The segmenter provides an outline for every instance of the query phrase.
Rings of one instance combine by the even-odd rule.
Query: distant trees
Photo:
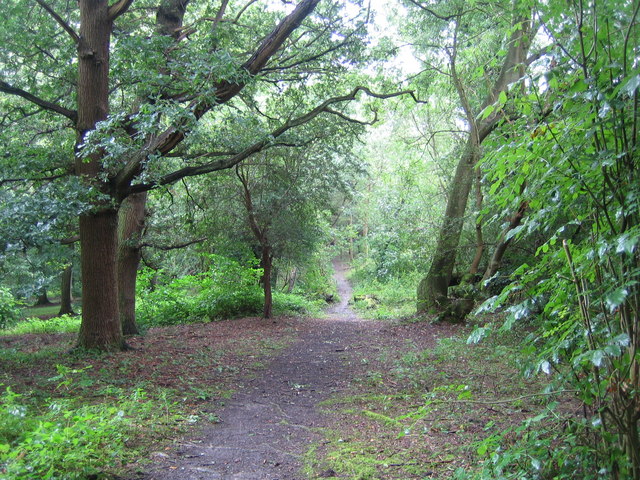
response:
[[[328,242],[327,233],[322,231],[323,211],[328,211],[332,197],[338,193],[349,194],[349,174],[353,175],[353,167],[328,149],[307,147],[303,150],[298,149],[274,151],[258,156],[250,163],[236,167],[236,175],[240,185],[240,197],[244,206],[246,222],[259,248],[260,254],[260,266],[263,270],[262,282],[265,299],[263,315],[266,319],[272,316],[273,259],[293,259],[297,256],[311,255],[320,247],[322,242]]]

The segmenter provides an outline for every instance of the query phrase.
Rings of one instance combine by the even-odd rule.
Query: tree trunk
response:
[[[445,213],[438,237],[436,249],[428,274],[419,284],[417,294],[417,311],[421,313],[427,312],[432,313],[446,306],[448,289],[455,263],[459,241],[464,221],[464,215],[470,190],[473,182],[475,165],[479,157],[479,147],[473,135],[470,135],[454,175]]]
[[[82,254],[81,263],[83,282],[83,299],[82,320],[78,342],[78,346],[89,349],[110,350],[121,350],[126,347],[121,330],[118,308],[116,261],[117,245],[117,213],[114,209],[102,211],[91,216],[85,215],[80,218],[80,230]]]
[[[286,285],[287,287],[287,293],[291,294],[293,292],[298,276],[298,268],[294,266],[292,270],[290,271],[288,276]]]
[[[60,309],[58,313],[59,316],[64,315],[75,315],[75,314],[72,308],[72,284],[73,264],[71,264],[66,267],[62,273],[61,278],[61,292]]]
[[[427,312],[432,313],[447,306],[448,296],[448,287],[455,264],[468,198],[473,182],[475,166],[481,155],[480,148],[482,142],[496,126],[501,116],[499,109],[477,122],[478,115],[471,107],[464,88],[457,74],[455,62],[456,54],[455,48],[450,58],[451,76],[467,118],[470,128],[465,148],[457,166],[448,197],[445,214],[440,230],[432,263],[426,277],[420,281],[417,291],[417,312],[422,313]],[[523,77],[529,44],[530,20],[516,15],[514,19],[514,27],[509,42],[509,47],[499,75],[483,103],[480,112],[497,101],[501,92],[506,92],[510,84]]]
[[[103,350],[125,349],[119,318],[118,306],[116,260],[117,242],[117,209],[105,202],[95,204],[92,212],[80,216],[81,265],[83,286],[83,299],[82,320],[78,341],[78,347]],[[81,154],[81,147],[88,132],[95,128],[96,123],[106,119],[109,111],[108,93],[109,83],[109,52],[112,21],[109,15],[107,0],[80,0],[80,39],[78,47],[78,84],[77,88],[78,106],[76,173],[88,184],[92,185],[103,193],[110,194],[109,185],[99,179],[101,172],[101,156],[98,152],[84,158]]]
[[[475,180],[476,192],[476,209],[478,213],[478,217],[476,220],[476,252],[468,273],[473,276],[477,274],[482,257],[484,252],[485,246],[483,238],[482,225],[480,214],[481,208],[482,210],[483,198],[480,171],[476,169],[476,176]]]
[[[124,200],[119,211],[118,224],[118,254],[117,258],[118,280],[118,290],[119,312],[123,335],[136,335],[140,333],[135,320],[135,301],[137,273],[141,257],[140,239],[145,225],[145,206],[147,198],[147,192],[131,195]]]
[[[272,290],[271,277],[273,257],[271,247],[264,245],[262,246],[261,265],[263,269],[263,275],[262,280],[264,292],[264,301],[263,318],[268,319],[272,318],[272,307],[273,303],[272,296]]]
[[[39,293],[35,303],[34,302],[34,306],[47,306],[52,304],[48,297],[46,287],[42,287],[39,291]]]

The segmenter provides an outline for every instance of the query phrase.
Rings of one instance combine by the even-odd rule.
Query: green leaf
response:
[[[635,92],[640,86],[640,74],[633,76],[626,81],[621,88],[620,92],[629,96],[633,96]]]
[[[540,368],[544,373],[548,375],[551,374],[551,365],[549,362],[545,360],[540,364]]]
[[[495,108],[496,107],[492,104],[493,105],[489,105],[486,107],[481,111],[479,116],[481,120],[483,120],[487,118],[494,112]]]
[[[596,350],[592,352],[591,357],[591,362],[592,362],[594,366],[599,367],[602,365],[602,361],[605,357],[604,351],[600,350]]]
[[[629,254],[633,253],[638,242],[639,238],[638,236],[632,236],[627,233],[625,233],[618,238],[617,244],[616,253],[625,253]]]
[[[608,355],[610,356],[617,357],[621,355],[622,354],[622,350],[620,346],[615,344],[613,345],[608,345],[604,348],[604,352]]]
[[[470,334],[467,340],[467,344],[477,344],[491,332],[491,327],[478,327]]]
[[[610,311],[612,312],[624,302],[628,294],[628,290],[624,287],[620,287],[608,293],[605,297],[605,301]]]

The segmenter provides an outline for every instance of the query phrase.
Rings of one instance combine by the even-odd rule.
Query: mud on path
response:
[[[350,308],[351,288],[345,277],[345,265],[336,264],[336,280],[341,301],[328,310],[326,319],[305,320],[305,327],[296,342],[284,351],[256,378],[249,380],[218,413],[221,422],[206,426],[199,432],[199,438],[180,441],[174,450],[156,455],[147,472],[137,477],[146,480],[215,480],[219,479],[258,480],[290,480],[307,478],[300,472],[303,454],[314,442],[320,440],[318,429],[328,425],[328,419],[317,411],[317,403],[345,389],[362,368],[354,359],[352,351],[367,348],[384,329],[383,323],[361,320]]]

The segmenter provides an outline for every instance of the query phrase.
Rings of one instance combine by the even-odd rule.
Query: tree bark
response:
[[[79,335],[78,346],[82,348],[104,350],[123,350],[126,346],[123,337],[119,318],[118,303],[116,260],[117,248],[117,213],[115,209],[105,210],[90,216],[86,215],[80,218],[80,230],[82,254],[81,259],[81,266],[83,278],[83,303],[82,320]]]
[[[69,264],[63,271],[61,277],[61,293],[60,308],[58,314],[59,316],[64,315],[76,315],[72,308],[72,288],[73,268],[73,264]]]
[[[145,208],[147,197],[147,192],[131,195],[124,200],[120,207],[118,219],[118,255],[117,259],[119,312],[123,335],[136,335],[140,333],[136,323],[135,306],[136,283],[137,273],[141,258],[141,250],[140,241],[145,225]]]
[[[455,49],[450,58],[451,76],[463,106],[470,128],[466,144],[456,169],[448,197],[445,213],[438,237],[435,253],[428,273],[420,282],[417,289],[417,313],[432,313],[443,309],[448,304],[448,287],[454,269],[468,198],[473,182],[475,167],[481,155],[480,148],[482,142],[496,126],[501,116],[497,110],[482,120],[476,121],[478,114],[474,112],[468,101],[465,90],[457,74],[455,62],[456,54]],[[514,28],[509,40],[509,47],[499,75],[483,103],[480,112],[497,101],[501,92],[506,92],[510,84],[523,77],[529,44],[530,20],[518,16],[514,17]]]
[[[125,349],[125,345],[119,321],[116,262],[117,240],[117,210],[107,202],[94,204],[92,212],[80,216],[81,265],[83,285],[83,300],[82,319],[77,346],[90,349],[109,350]],[[84,158],[80,153],[86,133],[95,128],[97,122],[107,119],[109,109],[109,54],[112,25],[107,0],[80,0],[80,39],[78,47],[78,76],[77,97],[78,107],[77,138],[76,174],[105,194],[110,194],[108,183],[99,181],[101,170],[101,156],[98,152]]]
[[[272,286],[271,279],[273,255],[271,247],[267,245],[262,245],[261,266],[263,269],[263,275],[262,280],[264,292],[264,299],[263,318],[268,319],[272,318],[273,301],[272,294]]]
[[[502,260],[507,249],[513,237],[506,238],[509,232],[519,226],[524,216],[525,212],[528,207],[528,202],[522,202],[517,211],[512,217],[509,222],[509,224],[501,233],[500,237],[488,266],[482,278],[482,283],[494,276],[498,271],[502,263]]]

